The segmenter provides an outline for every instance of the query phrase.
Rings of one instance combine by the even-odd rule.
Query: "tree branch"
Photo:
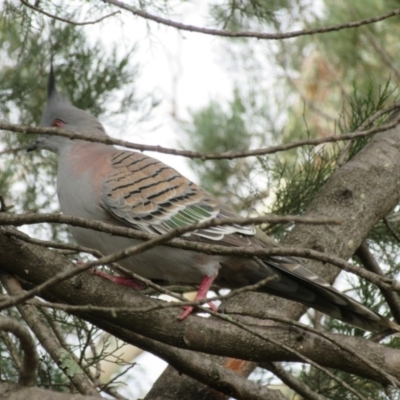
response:
[[[107,331],[120,338],[130,343],[135,342],[135,345],[158,356],[167,362],[177,370],[215,389],[235,398],[241,398],[251,400],[262,400],[266,399],[277,400],[284,400],[284,397],[275,391],[270,390],[244,378],[234,372],[219,365],[214,362],[207,356],[191,351],[178,349],[136,334],[131,331],[101,320],[99,322]]]
[[[46,287],[57,283],[74,276],[94,266],[111,263],[145,251],[158,245],[166,243],[173,239],[172,244],[180,243],[174,237],[194,230],[211,226],[230,224],[234,221],[241,224],[246,225],[252,221],[263,217],[251,219],[230,219],[222,220],[214,219],[184,227],[178,228],[163,235],[151,235],[134,230],[102,223],[98,221],[87,221],[81,218],[50,214],[50,219],[67,220],[75,226],[84,226],[108,232],[128,233],[128,236],[143,238],[149,237],[148,241],[133,246],[126,249],[101,258],[96,261],[91,261],[53,277],[46,283],[23,295],[15,297],[0,305],[0,309],[14,305],[35,295]],[[291,255],[306,257],[332,263],[346,270],[351,271],[369,280],[380,287],[391,290],[399,290],[400,284],[391,280],[386,279],[376,274],[364,270],[336,257],[306,249],[273,248],[265,249],[217,246],[193,242],[182,241],[183,246],[178,246],[183,248],[211,253],[216,249],[218,254],[265,256],[270,255],[280,255],[284,256]],[[6,221],[24,221],[26,216],[21,216],[0,214],[0,225]],[[158,289],[160,289],[148,280],[134,274],[126,268],[118,267],[130,276]],[[40,215],[29,216],[36,220]],[[271,240],[271,246],[275,245]]]
[[[332,255],[308,249],[274,247],[276,243],[271,240],[270,248],[229,247],[189,241],[175,238],[186,233],[214,226],[221,226],[233,224],[248,225],[260,222],[267,222],[272,223],[292,221],[315,223],[335,223],[342,222],[335,219],[326,219],[321,217],[313,219],[305,217],[296,217],[288,216],[284,217],[268,216],[263,216],[251,218],[229,218],[223,220],[215,218],[204,222],[198,223],[175,229],[164,235],[155,235],[129,228],[122,227],[82,218],[57,214],[29,214],[21,215],[0,213],[0,225],[10,225],[17,226],[25,224],[44,222],[58,222],[80,227],[88,228],[113,235],[128,237],[143,240],[150,240],[145,244],[134,246],[121,252],[102,258],[98,261],[80,266],[82,271],[96,265],[106,264],[126,257],[130,254],[138,254],[161,243],[175,247],[212,254],[227,255],[268,256],[294,256],[312,259],[330,263],[342,269],[356,274],[383,288],[390,290],[400,290],[400,284],[390,279],[365,270]],[[22,238],[22,234],[16,232],[15,236]],[[131,275],[140,281],[141,277]],[[127,269],[126,274],[132,274]],[[77,273],[81,272],[77,269]]]
[[[11,400],[76,400],[98,400],[98,397],[94,396],[87,396],[75,394],[60,393],[35,387],[25,387],[13,384],[0,382],[0,398]]]
[[[28,1],[22,0],[20,0],[21,3],[27,7],[33,10],[54,20],[56,20],[77,26],[91,25],[96,24],[108,18],[118,14],[120,13],[120,11],[116,11],[92,21],[79,22],[73,21],[69,19],[63,18],[53,14],[47,12],[42,9],[28,3]]]
[[[356,28],[365,25],[378,22],[396,16],[400,14],[400,9],[397,9],[382,15],[361,20],[328,27],[294,31],[292,32],[271,34],[271,33],[248,32],[238,31],[240,32],[235,32],[201,27],[185,24],[167,19],[159,16],[153,15],[145,11],[129,5],[118,0],[103,0],[107,3],[130,12],[142,18],[181,30],[200,33],[209,35],[233,38],[252,38],[274,40],[280,40],[302,36],[339,31],[345,29]]]
[[[66,137],[77,140],[82,140],[99,143],[122,146],[131,149],[142,151],[150,151],[183,156],[190,158],[199,158],[203,160],[212,160],[231,159],[272,154],[308,145],[315,146],[325,143],[329,143],[341,141],[352,140],[369,136],[392,129],[399,123],[400,118],[398,115],[394,120],[382,125],[373,127],[369,129],[346,134],[326,136],[321,138],[309,139],[311,138],[304,139],[290,143],[252,150],[235,152],[204,153],[186,150],[179,150],[160,146],[156,146],[137,144],[109,137],[89,136],[76,132],[67,131],[56,128],[51,128],[24,126],[0,122],[0,130],[5,130],[27,134],[45,134]],[[378,111],[379,116],[399,108],[399,103]]]
[[[365,241],[358,249],[356,253],[355,253],[359,258],[365,267],[366,269],[379,275],[384,276],[383,272],[375,258],[370,251]],[[383,296],[385,299],[391,311],[393,316],[398,323],[400,323],[400,300],[398,294],[387,290],[383,288],[380,288]]]
[[[16,336],[19,339],[24,356],[23,363],[19,379],[18,384],[24,386],[34,386],[39,360],[34,341],[27,329],[14,319],[0,315],[0,331],[10,332]]]
[[[276,363],[263,363],[260,367],[267,369],[275,375],[284,383],[290,388],[307,400],[327,400],[325,396],[320,395],[314,391],[308,386],[303,382],[302,382],[289,373],[285,371],[285,370],[280,364]]]
[[[113,325],[170,345],[184,349],[237,358],[258,361],[301,361],[293,353],[242,330],[228,322],[209,318],[191,317],[186,321],[179,322],[175,319],[179,313],[167,310],[142,313],[121,313],[115,312],[111,318],[108,312],[75,313],[105,329],[102,322],[112,321]],[[379,373],[360,362],[348,352],[313,333],[303,331],[298,328],[291,328],[279,326],[261,326],[253,325],[257,320],[252,320],[248,324],[254,332],[266,337],[278,338],[281,343],[296,350],[323,366],[345,370],[386,384],[390,382]],[[41,294],[44,298],[80,305],[91,304],[109,307],[126,307],[136,304],[140,306],[149,306],[156,303],[154,299],[146,298],[127,288],[117,287],[110,282],[86,274],[80,276],[78,281],[64,281],[56,287],[51,287]],[[65,260],[54,252],[41,247],[28,244],[0,234],[0,269],[12,272],[20,279],[27,280],[32,284],[39,284],[65,268]],[[362,353],[364,357],[370,360],[386,373],[400,380],[400,352],[363,339],[329,334],[335,340],[343,342],[355,352]],[[249,354],[248,348],[255,350]],[[29,258],[30,264],[25,263]]]
[[[45,323],[43,322],[34,306],[25,304],[17,306],[20,313],[43,347],[57,365],[65,374],[81,394],[96,396],[101,398],[93,384],[88,378],[77,362],[73,354],[66,348],[62,346]],[[0,278],[1,282],[9,294],[13,295],[17,295],[23,292],[21,287],[16,279],[7,274],[1,273]]]

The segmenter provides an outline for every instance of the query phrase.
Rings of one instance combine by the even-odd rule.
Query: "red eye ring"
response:
[[[57,127],[62,128],[65,124],[62,120],[58,119],[55,119],[52,125],[53,127]]]

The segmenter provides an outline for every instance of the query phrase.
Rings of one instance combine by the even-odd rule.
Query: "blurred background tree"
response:
[[[249,39],[217,39],[220,64],[233,83],[230,100],[212,99],[209,104],[181,115],[173,115],[182,135],[179,140],[182,147],[202,152],[240,151],[294,141],[306,137],[320,138],[356,130],[375,112],[396,101],[400,70],[396,62],[400,45],[397,39],[398,17],[379,23],[325,34],[301,36],[290,40],[269,41]],[[137,53],[134,44],[121,55],[117,45],[105,49],[101,38],[91,39],[86,28],[47,18],[22,4],[6,0],[0,7],[0,119],[22,124],[38,124],[45,99],[47,73],[52,51],[61,90],[79,107],[90,111],[103,120],[112,117],[124,119],[129,111],[135,110],[136,122],[155,117],[150,113],[157,103],[154,94],[139,95],[137,89],[140,66],[135,62]],[[315,148],[307,147],[267,156],[216,161],[195,159],[187,161],[203,186],[246,215],[270,212],[278,214],[301,214],[334,170],[360,150],[368,140],[358,140],[350,144],[321,145]],[[216,28],[237,31],[281,32],[327,26],[384,14],[399,6],[397,1],[322,1],[290,0],[286,1],[228,0],[209,3],[204,21]],[[30,135],[2,134],[0,192],[15,212],[58,210],[55,194],[56,159],[46,153],[27,156],[20,148],[34,139]],[[64,335],[69,341],[68,350],[74,353],[90,376],[90,368],[111,352],[106,345],[95,355],[87,355],[87,343],[102,334],[76,318],[57,311],[43,317],[59,323]],[[398,275],[397,256],[400,246],[396,235],[398,217],[395,210],[385,223],[380,224],[371,232],[367,244],[390,278]],[[65,1],[42,1],[35,4],[42,9],[74,21],[91,20],[115,8],[92,1],[72,6]],[[351,399],[356,398],[313,367],[291,367],[291,373],[321,394],[332,399]],[[382,314],[390,315],[390,309],[377,288],[360,280],[339,277],[340,287]],[[69,382],[43,350],[38,385],[68,392]],[[0,342],[1,358],[0,371],[2,380],[11,380],[18,369],[11,349],[16,347],[4,333]],[[339,371],[333,371],[367,398],[384,399],[389,397],[380,386]],[[309,313],[307,322],[339,332],[362,336],[366,334],[315,313]],[[177,15],[186,2],[171,3],[139,2],[136,6],[171,18]],[[29,230],[37,236],[65,240],[68,236],[64,226],[44,226]],[[266,227],[267,232],[278,239],[293,227],[289,225]],[[253,377],[266,381],[272,379],[272,374],[257,371]],[[353,261],[363,266],[362,259],[355,257]],[[395,338],[388,345],[399,347]],[[14,309],[9,314],[20,319]],[[152,40],[151,26],[148,40]]]

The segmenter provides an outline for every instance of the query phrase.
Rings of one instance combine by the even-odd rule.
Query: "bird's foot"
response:
[[[93,269],[91,269],[91,273],[95,275],[99,276],[119,285],[126,286],[132,288],[136,290],[141,290],[146,289],[147,285],[140,281],[130,277],[118,276],[111,275],[104,272]]]
[[[217,275],[213,275],[215,276],[207,277],[209,276],[204,277],[201,283],[197,293],[195,297],[194,301],[199,301],[205,299],[210,288]],[[193,312],[195,308],[194,306],[184,306],[183,308],[184,310],[182,314],[177,318],[182,321],[183,320]],[[213,303],[211,302],[206,303],[209,305],[212,310],[216,312],[218,310],[217,306]]]
[[[179,320],[183,320],[189,315],[194,312],[195,308],[194,306],[185,306],[181,308],[184,309],[183,313],[178,317]],[[207,303],[212,311],[217,312],[218,312],[218,308],[213,302],[209,302]]]

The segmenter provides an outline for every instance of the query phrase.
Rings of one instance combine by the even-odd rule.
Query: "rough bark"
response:
[[[87,396],[78,394],[62,393],[58,393],[50,390],[46,390],[35,387],[31,387],[21,386],[13,384],[0,382],[0,399],[15,400],[81,400],[97,400],[100,398],[96,396]]]
[[[262,335],[265,340],[217,318],[204,318],[193,316],[182,322],[177,321],[180,309],[170,309],[142,312],[117,311],[119,307],[131,307],[139,310],[160,303],[156,300],[146,297],[128,288],[117,287],[112,283],[87,273],[74,277],[44,291],[41,296],[46,299],[76,305],[86,306],[87,310],[73,312],[105,329],[110,322],[115,326],[182,349],[190,350],[259,362],[268,361],[301,361],[298,357],[268,341],[270,337],[327,367],[340,368],[371,379],[382,380],[378,373],[368,368],[355,357],[319,336],[292,327],[272,325],[255,319],[247,319],[247,325],[257,335]],[[39,246],[28,244],[7,235],[8,228],[0,227],[0,269],[13,274],[22,281],[35,285],[44,282],[65,268],[74,268],[63,257],[50,250]],[[385,347],[364,339],[334,334],[328,334],[334,339],[347,346],[355,352],[375,362],[380,369],[400,379],[400,351]],[[92,311],[88,305],[95,305],[101,307],[112,307],[112,311]],[[132,344],[141,346],[138,339],[131,339]]]

